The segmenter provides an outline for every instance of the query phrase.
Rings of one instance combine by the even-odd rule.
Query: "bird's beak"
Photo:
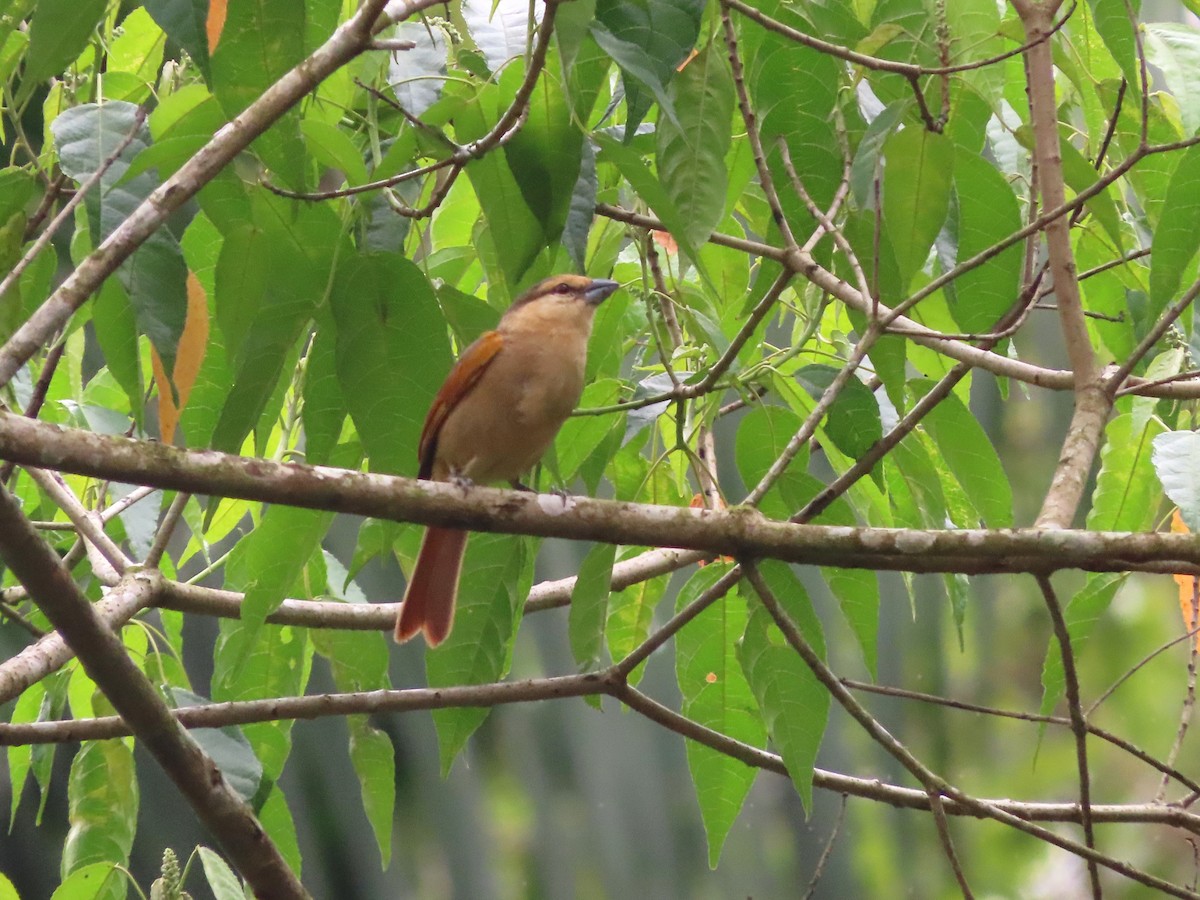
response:
[[[597,279],[590,282],[589,286],[584,291],[584,297],[587,303],[593,306],[597,306],[610,296],[614,292],[618,289],[619,285],[616,281],[601,279]]]

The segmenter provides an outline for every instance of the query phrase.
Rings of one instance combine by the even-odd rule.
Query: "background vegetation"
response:
[[[0,898],[156,896],[274,897],[945,896],[1196,896],[1197,773],[1190,764],[1200,519],[1196,299],[1200,219],[1200,42],[1194,2],[970,0],[616,0],[433,2],[18,0],[1,13],[0,326],[0,561],[0,682],[11,833],[0,848]],[[543,490],[566,484],[573,500],[413,482],[423,413],[455,355],[536,279],[565,270],[618,279],[624,287],[598,312],[583,403],[536,477]],[[424,522],[473,527],[455,632],[436,652],[386,639]]]

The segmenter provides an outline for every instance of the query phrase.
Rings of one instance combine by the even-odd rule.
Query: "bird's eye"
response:
[[[554,288],[554,292],[560,294],[568,294],[572,292],[572,289],[570,285],[566,283],[561,283]]]

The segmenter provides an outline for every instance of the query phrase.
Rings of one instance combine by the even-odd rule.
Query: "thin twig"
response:
[[[1192,641],[1189,645],[1185,698],[1180,711],[1180,719],[1175,738],[1166,760],[1169,765],[1174,765],[1181,751],[1188,730],[1195,705],[1197,674],[1197,641]],[[1192,592],[1188,620],[1189,630],[1195,630],[1200,622],[1200,579],[1192,578]],[[1160,802],[1165,798],[1168,782],[1165,775],[1155,799]]]
[[[839,809],[829,835],[815,866],[806,891],[802,900],[811,900],[823,875],[825,867],[831,854],[845,817],[848,795],[844,793],[840,799]]]
[[[1060,604],[1049,578],[1039,574],[1036,578],[1052,622],[1053,630],[1059,649],[1063,667],[1065,690],[1075,740],[1077,765],[1080,789],[1080,804],[1082,825],[1086,846],[1096,849],[1091,807],[1091,779],[1086,746],[1088,732],[1086,718],[1081,705],[1080,690],[1070,635]],[[1088,868],[1094,900],[1100,900],[1102,894],[1098,868],[1094,860],[1088,860]]]
[[[99,183],[137,136],[149,111],[146,107],[140,106],[135,111],[133,125],[99,166],[80,186],[69,200],[8,273],[0,282],[0,296],[5,294],[43,249],[48,246],[60,227],[73,216],[75,209]]]

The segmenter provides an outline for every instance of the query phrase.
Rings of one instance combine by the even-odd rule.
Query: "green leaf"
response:
[[[732,591],[702,612],[676,636],[676,676],[682,696],[681,714],[721,733],[759,748],[765,744],[766,731],[757,713],[754,697],[737,661],[737,647],[747,624],[746,600]],[[742,763],[694,741],[686,742],[688,762],[708,840],[710,866],[716,868],[724,842],[755,779],[756,771]],[[679,591],[677,609],[687,607],[729,571],[727,565],[711,564],[699,569]]]
[[[545,233],[540,223],[528,206],[504,154],[492,152],[468,164],[465,170],[485,216],[510,290],[514,290],[545,244]],[[455,132],[460,143],[467,143],[481,138],[497,123],[512,96],[502,93],[499,85],[489,84],[483,86],[471,100],[462,107],[455,119]]]
[[[393,748],[387,735],[372,726],[366,716],[349,716],[348,721],[350,758],[359,782],[364,810],[373,829],[385,869],[390,861],[395,797],[395,765]],[[328,660],[337,689],[344,692],[383,690],[391,687],[388,671],[390,646],[382,633],[338,631],[327,628],[312,631],[313,645]],[[327,555],[332,591],[339,595],[346,575],[343,571],[333,578],[335,567],[331,557]]]
[[[597,44],[621,66],[627,109],[625,140],[631,139],[652,104],[647,89],[669,118],[674,115],[666,89],[679,66],[696,43],[705,6],[704,0],[596,0],[596,19],[591,28],[591,33]]]
[[[578,474],[581,468],[594,452],[604,444],[606,438],[615,429],[623,427],[623,417],[606,415],[575,416],[567,420],[556,439],[554,447],[558,480],[567,483]],[[601,379],[586,386],[579,404],[581,408],[597,407],[614,403],[620,398],[621,383],[615,379]]]
[[[348,721],[350,732],[350,757],[360,784],[364,810],[371,825],[380,850],[382,867],[386,869],[390,865],[395,798],[395,753],[390,740],[385,733],[371,726],[365,716],[351,716]]]
[[[139,802],[139,793],[131,745],[124,740],[85,741],[72,762],[68,788],[69,818],[71,825],[63,847],[62,872],[67,875],[95,863],[103,863],[105,867],[127,865],[136,827]],[[106,884],[104,891],[89,896],[109,898],[123,898],[125,885],[122,876]]]
[[[220,700],[251,697],[262,686],[256,683],[263,673],[249,678],[246,669],[252,657],[256,657],[260,669],[271,666],[273,661],[262,656],[261,636],[270,642],[294,640],[301,645],[306,643],[303,629],[281,629],[265,626],[265,619],[297,584],[305,565],[318,549],[333,517],[332,513],[272,505],[263,516],[258,526],[235,546],[226,565],[226,581],[229,588],[245,593],[238,620],[222,621],[222,638],[216,647],[213,697]],[[279,660],[289,669],[302,663],[304,654],[290,653]]]
[[[975,417],[955,394],[949,394],[923,419],[923,428],[933,438],[947,466],[973,505],[986,528],[1009,528],[1013,524],[1012,491],[1007,476],[991,441]],[[918,379],[909,383],[914,399],[919,399],[934,387],[934,381]]]
[[[668,577],[662,576],[634,584],[623,590],[611,593],[608,605],[608,616],[605,628],[609,654],[613,660],[621,660],[643,642],[649,633],[655,609],[665,593]],[[644,666],[639,666],[630,675],[629,682],[636,686],[644,672]]]
[[[870,389],[856,377],[851,377],[840,392],[827,413],[823,427],[830,440],[847,456],[858,457],[883,437],[883,431],[878,402]],[[838,374],[839,370],[827,365],[807,365],[797,371],[795,378],[818,401]]]
[[[806,810],[811,813],[813,769],[828,718],[830,696],[796,652],[787,644],[764,606],[754,597],[748,600],[752,610],[739,651],[739,659],[758,704],[766,728],[782,757]],[[823,632],[803,587],[785,564],[764,560],[760,565],[761,573],[785,612],[817,653],[823,657],[825,652]],[[753,591],[744,581],[739,592],[749,596]]]
[[[1093,16],[1096,29],[1113,57],[1121,68],[1127,81],[1131,86],[1139,84],[1140,80],[1137,61],[1137,49],[1134,31],[1140,6],[1140,0],[1088,0]]]
[[[506,535],[474,534],[468,544],[460,584],[453,630],[443,644],[426,655],[426,670],[429,687],[489,683],[499,680],[507,673],[511,659],[511,645],[532,578],[532,553],[530,541]],[[442,769],[446,773],[470,736],[486,717],[487,709],[445,709],[432,711],[438,734]]]
[[[299,877],[301,869],[301,858],[298,839],[294,822],[282,790],[277,785],[268,796],[259,812],[259,819],[264,829],[277,846],[283,859]]]
[[[352,186],[360,185],[369,180],[365,162],[359,149],[344,131],[326,122],[317,119],[309,118],[300,122],[300,129],[310,153],[317,162],[331,168],[340,170],[345,174],[347,183]]]
[[[1151,247],[1149,286],[1152,308],[1160,311],[1175,298],[1184,276],[1200,248],[1200,146],[1193,146],[1183,154],[1171,178]]]
[[[306,462],[313,465],[327,464],[343,428],[348,411],[336,370],[336,333],[331,316],[324,315],[325,321],[319,326],[306,355],[304,372],[302,417],[305,441],[304,448]]]
[[[580,147],[581,154],[579,174],[571,194],[567,217],[564,224],[561,242],[568,253],[572,262],[579,271],[585,271],[588,240],[595,213],[597,188],[596,153],[591,140],[585,140]]]
[[[126,875],[110,863],[94,863],[75,870],[61,883],[51,896],[51,900],[98,900],[98,898],[119,897],[125,896],[126,884]]]
[[[141,422],[145,389],[138,345],[138,332],[134,310],[125,290],[118,279],[106,279],[92,304],[92,320],[98,344],[103,352],[106,365],[125,393],[135,420]]]
[[[613,164],[628,181],[642,201],[646,203],[676,240],[682,253],[695,265],[702,278],[708,283],[713,284],[695,248],[688,237],[689,224],[661,184],[646,166],[642,158],[632,149],[603,134],[596,134],[595,138],[601,149],[600,161]]]
[[[656,163],[660,181],[686,223],[685,235],[694,247],[702,245],[723,217],[727,176],[724,159],[732,140],[731,119],[734,103],[733,85],[723,51],[715,44],[711,44],[679,73],[671,83],[670,94],[676,113],[676,120],[666,117],[658,123],[656,131]]]
[[[572,120],[571,111],[557,79],[542,77],[531,98],[526,122],[518,133],[504,145],[503,152],[526,205],[541,225],[544,242],[549,245],[559,240],[566,222],[580,171],[584,136]],[[510,65],[503,73],[502,84],[514,94],[524,76],[523,65]]]
[[[18,893],[10,880],[2,873],[0,873],[0,900],[20,900]]]
[[[1099,174],[1092,165],[1066,138],[1061,138],[1060,145],[1064,180],[1077,194],[1092,187],[1100,178]],[[1118,249],[1122,248],[1125,242],[1121,226],[1120,213],[1108,187],[1086,201],[1085,207],[1098,221]],[[1019,134],[1024,135],[1030,133],[1023,129]]]
[[[916,272],[923,268],[934,241],[946,220],[954,169],[954,145],[944,136],[911,125],[887,137],[884,147],[886,161],[883,178],[883,219],[899,267],[901,290],[906,289]]]
[[[253,225],[244,225],[226,237],[216,269],[216,311],[232,380],[212,435],[212,447],[236,453],[247,435],[254,429],[274,398],[282,375],[291,376],[299,350],[298,343],[326,290],[334,255],[340,246],[341,231],[336,218],[327,207],[280,202],[257,195]]]
[[[245,895],[240,881],[226,862],[216,852],[205,846],[199,846],[197,849],[208,884],[216,900],[245,900]]]
[[[104,17],[107,4],[106,0],[39,0],[29,27],[29,46],[25,56],[25,67],[17,94],[18,103],[28,98],[38,86],[52,76],[58,76],[77,58],[87,45],[96,27]]]
[[[214,762],[230,786],[247,802],[251,801],[259,791],[263,774],[263,767],[241,729],[236,726],[224,726],[219,728],[199,728],[189,731],[192,737]],[[180,688],[170,688],[169,693],[174,706],[178,708],[208,704],[210,699]]]
[[[50,123],[63,170],[80,184],[93,175],[131,133],[136,135],[117,160],[107,168],[96,190],[90,191],[86,200],[94,243],[98,244],[117,228],[159,184],[156,178],[148,173],[129,179],[124,178],[131,160],[150,143],[148,128],[137,121],[137,107],[130,103],[111,101],[101,105],[87,104],[68,110]],[[177,241],[167,229],[157,229],[122,265],[117,274],[130,299],[139,330],[149,338],[162,359],[167,372],[172,372],[178,339],[183,330],[186,314],[186,267]]]
[[[573,655],[577,664],[586,668],[592,666],[599,660],[607,617],[613,564],[615,560],[616,544],[600,543],[591,549],[580,566],[575,586],[572,592],[568,623],[568,634]]]
[[[873,679],[878,675],[878,641],[880,610],[880,593],[878,575],[870,570],[821,567],[821,571],[831,592],[837,600],[842,613],[855,635],[864,658],[864,662]],[[853,527],[855,522],[846,523]]]
[[[1200,131],[1200,93],[1196,84],[1196,72],[1200,70],[1200,37],[1194,25],[1170,23],[1152,23],[1145,26],[1147,62],[1159,70],[1172,96],[1178,104],[1185,133],[1191,135]]]
[[[962,153],[955,158],[954,184],[957,213],[957,262],[961,264],[1020,229],[1022,224],[1019,204],[1010,185],[1001,173],[984,158]],[[1020,287],[1022,260],[1021,246],[1017,244],[961,275],[947,288],[949,307],[956,323],[964,332],[979,333],[990,331],[1016,300]]]
[[[260,97],[265,90],[302,60],[305,54],[306,7],[289,0],[260,0],[254,3],[230,3],[218,47],[210,58],[213,91],[226,115],[230,120]],[[308,181],[304,156],[296,150],[302,146],[299,110],[291,108],[251,145],[276,178],[292,189],[305,190]]]
[[[185,50],[190,58],[197,63],[206,79],[210,78],[209,49],[207,44],[206,23],[208,8],[208,0],[144,0],[143,7],[171,40]]]
[[[1000,32],[1000,16],[997,5],[991,0],[958,0],[944,5],[946,21],[950,31],[950,61],[955,64],[975,63],[979,60],[1000,55],[1007,48]],[[964,72],[959,75],[987,100],[989,106],[997,107],[1002,99],[1005,81],[1003,67],[990,64]]]
[[[342,394],[366,450],[372,471],[414,476],[418,470],[417,449],[425,414],[452,363],[445,325],[434,292],[418,267],[400,254],[356,255],[339,266],[329,301],[337,327],[336,370]]]
[[[1189,430],[1160,433],[1154,437],[1151,460],[1155,471],[1168,498],[1177,506],[1184,521],[1193,533],[1200,531],[1200,458],[1200,434]]]

